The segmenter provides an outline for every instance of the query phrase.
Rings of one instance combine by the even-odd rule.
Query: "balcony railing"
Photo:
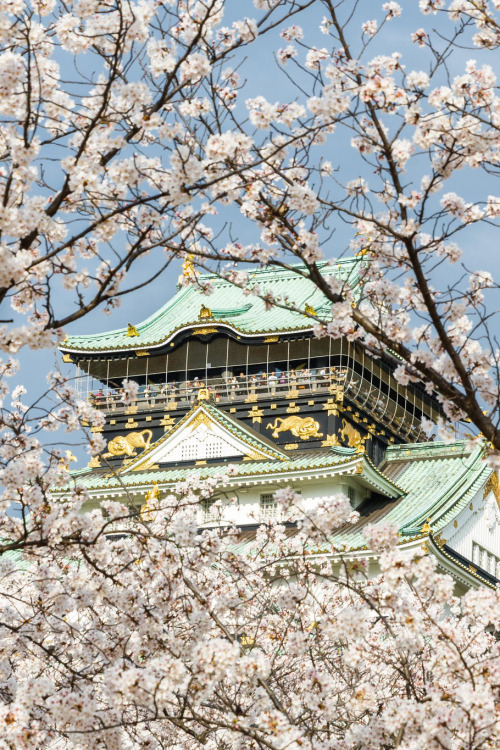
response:
[[[227,403],[233,401],[253,402],[261,398],[271,398],[278,395],[292,397],[296,397],[307,392],[318,391],[339,390],[339,396],[346,376],[345,372],[329,373],[325,371],[312,374],[307,372],[301,374],[290,372],[281,373],[279,377],[272,375],[231,378],[227,380],[220,378],[190,381],[179,383],[175,381],[160,385],[151,385],[141,390],[131,409],[124,405],[120,392],[112,389],[102,390],[89,395],[89,399],[94,406],[107,412],[144,410],[188,407],[196,402],[202,389],[207,390],[211,399],[217,403]]]
[[[415,412],[419,409],[410,401],[406,401],[406,410],[387,395],[351,373],[350,380],[346,368],[331,368],[330,372],[325,369],[316,372],[302,371],[281,372],[279,376],[263,375],[223,379],[219,377],[178,383],[174,381],[159,385],[150,385],[143,389],[133,404],[124,404],[120,392],[115,390],[101,391],[88,396],[93,405],[109,414],[124,412],[130,414],[160,410],[172,410],[189,408],[197,402],[202,389],[215,403],[223,405],[239,402],[253,403],[261,399],[286,398],[290,399],[313,395],[318,392],[329,392],[331,399],[331,409],[342,411],[344,394],[359,408],[372,415],[372,419],[404,438],[412,440],[425,439],[420,426],[420,415]]]

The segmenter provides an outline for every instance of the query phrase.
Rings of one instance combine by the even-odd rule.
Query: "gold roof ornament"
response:
[[[132,337],[139,336],[139,334],[136,327],[130,323],[128,323],[127,332],[126,336],[128,337]]]
[[[211,396],[209,389],[202,383],[199,389],[197,394],[197,398],[198,402],[203,401],[209,401]]]
[[[317,314],[316,310],[315,309],[312,305],[308,304],[306,304],[305,309],[305,313],[309,315],[313,315],[316,316]]]
[[[500,510],[500,483],[498,478],[498,474],[494,471],[490,476],[488,480],[485,485],[483,492],[483,499],[485,499],[490,492],[493,492],[495,498]]]
[[[160,499],[160,491],[157,482],[153,482],[153,487],[147,491],[144,497],[144,502],[140,510],[140,516],[141,520],[146,522],[154,520],[153,510],[150,505],[151,501]]]
[[[197,271],[194,265],[193,260],[194,255],[191,253],[186,256],[182,265],[182,272],[184,278],[195,279],[197,278]]]
[[[431,518],[427,518],[425,523],[422,525],[421,529],[421,533],[424,534],[429,534],[432,532],[432,528],[430,522]]]
[[[209,319],[213,319],[213,316],[214,317],[212,312],[209,308],[202,304],[200,310],[199,314],[199,318],[204,320]]]
[[[357,257],[362,257],[366,255],[370,250],[372,243],[370,243],[364,247],[363,247],[354,255]]]
[[[59,461],[59,465],[60,467],[69,468],[70,463],[72,462],[76,462],[77,460],[76,456],[69,450],[65,450],[65,457],[61,457]]]

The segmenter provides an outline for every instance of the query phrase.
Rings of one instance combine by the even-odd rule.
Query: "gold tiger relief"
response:
[[[108,442],[108,452],[103,454],[102,458],[106,458],[124,455],[131,457],[137,455],[136,448],[142,448],[146,449],[150,447],[152,436],[152,430],[146,429],[139,432],[132,432],[124,436],[119,435]]]
[[[303,440],[307,440],[311,437],[322,437],[324,434],[319,432],[319,423],[311,417],[302,418],[297,416],[292,416],[284,418],[277,417],[274,422],[267,425],[266,429],[273,429],[272,436],[276,439],[281,432],[290,431],[294,436]]]

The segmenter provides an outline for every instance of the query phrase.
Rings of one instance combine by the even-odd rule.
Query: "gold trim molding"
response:
[[[207,335],[211,333],[215,333],[219,330],[218,329],[214,327],[203,327],[205,328],[201,328],[193,330],[193,335]]]
[[[490,476],[486,483],[484,487],[483,496],[483,500],[491,492],[493,493],[499,507],[500,509],[500,484],[497,472],[495,470]]]

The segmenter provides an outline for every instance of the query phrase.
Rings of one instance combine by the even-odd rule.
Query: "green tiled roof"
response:
[[[432,533],[439,533],[466,506],[485,483],[492,472],[484,460],[484,452],[480,447],[471,452],[467,450],[465,440],[451,443],[427,443],[392,446],[387,449],[386,460],[381,467],[382,473],[405,491],[405,495],[396,502],[387,502],[387,511],[381,510],[374,514],[367,513],[352,527],[340,530],[333,541],[350,549],[357,549],[366,544],[363,534],[364,524],[381,522],[396,526],[403,542],[421,534],[423,525],[429,517]]]
[[[29,565],[22,551],[18,549],[16,550],[6,550],[0,553],[0,575],[5,575],[5,574],[9,568],[19,571],[28,569]],[[7,540],[4,541],[8,544]]]
[[[235,464],[234,481],[259,481],[268,476],[270,481],[279,474],[288,475],[291,481],[296,474],[303,478],[310,472],[346,465],[346,472],[360,480],[368,479],[367,474],[377,475],[389,491],[365,501],[358,508],[361,518],[353,525],[346,525],[335,533],[325,551],[332,552],[332,545],[339,551],[352,551],[366,549],[364,527],[369,523],[386,523],[397,527],[402,543],[423,537],[422,527],[428,518],[433,536],[442,531],[471,501],[484,485],[491,474],[491,469],[484,460],[484,450],[480,447],[470,451],[465,441],[457,441],[449,444],[432,443],[392,446],[388,448],[385,461],[380,470],[375,469],[366,457],[356,453],[354,449],[335,447],[328,452],[303,452],[285,460],[253,461]],[[178,467],[131,472],[118,476],[88,470],[74,471],[72,476],[76,483],[90,492],[125,489],[132,491],[144,491],[156,481],[159,485],[172,484],[185,479],[194,470],[201,478],[221,476],[227,471],[227,465],[215,464],[201,467]],[[251,540],[243,536],[242,541],[234,548],[243,552],[250,544],[249,553],[253,554]],[[352,470],[361,460],[364,474],[353,474]]]
[[[394,513],[394,519],[400,523],[401,534],[411,536],[419,533],[428,517],[433,531],[438,532],[465,507],[486,481],[491,473],[491,468],[484,462],[484,452],[482,448],[477,448],[471,452],[467,451],[466,441],[457,441],[451,444],[429,443],[390,447],[387,452],[387,461],[383,472],[404,489],[407,493],[402,504],[403,508]]]
[[[97,472],[93,469],[85,469],[72,472],[72,477],[79,486],[87,490],[144,487],[156,482],[160,484],[174,483],[185,480],[188,476],[194,472],[202,479],[224,475],[227,471],[228,464],[236,467],[234,477],[260,477],[264,475],[272,475],[333,467],[356,460],[359,456],[354,449],[336,447],[327,452],[312,455],[310,450],[301,455],[293,458],[289,457],[285,460],[255,460],[237,463],[230,461],[226,464],[209,464],[202,467],[185,466],[179,467],[152,469],[141,471],[132,471],[118,475],[110,475],[105,472]],[[58,490],[53,494],[59,494]]]
[[[142,323],[134,322],[139,336],[128,336],[126,328],[85,336],[81,335],[69,337],[60,347],[63,352],[87,352],[126,351],[158,347],[173,339],[178,331],[194,326],[226,328],[244,335],[260,335],[312,329],[312,322],[310,317],[275,306],[267,310],[263,301],[257,296],[244,294],[242,290],[229,282],[214,275],[203,275],[200,279],[213,285],[213,292],[208,296],[195,286],[183,287],[157,312]],[[296,271],[271,267],[249,271],[251,283],[259,286],[261,294],[271,290],[276,297],[288,299],[290,304],[305,310],[305,304],[312,305],[320,317],[328,314],[330,303],[312,282],[299,276],[300,265],[296,265]],[[358,258],[335,261],[332,265],[325,262],[319,264],[324,277],[335,276],[348,281],[352,287],[356,287],[358,276]],[[210,308],[213,318],[200,319],[199,314],[202,304]]]

